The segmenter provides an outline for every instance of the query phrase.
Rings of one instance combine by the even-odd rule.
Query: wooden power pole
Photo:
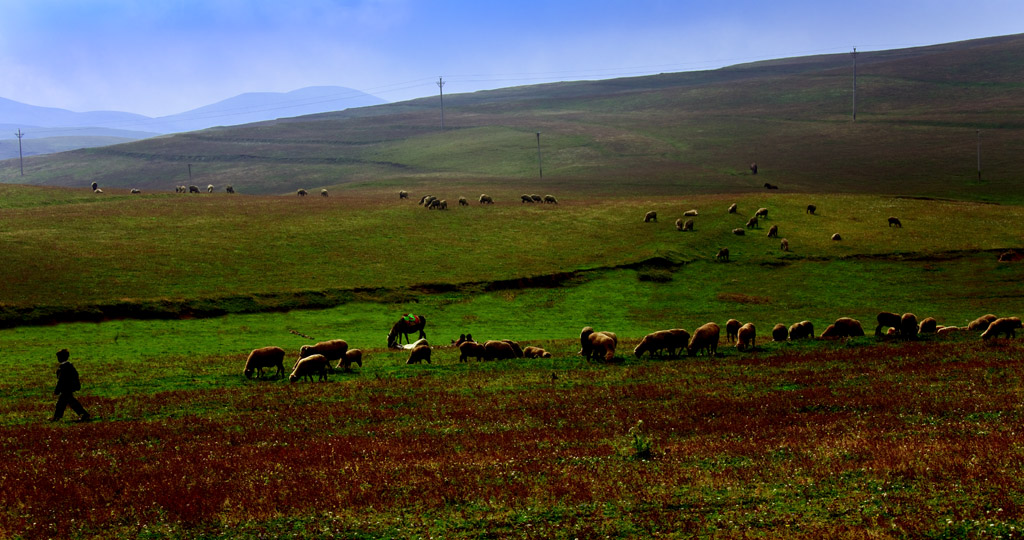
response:
[[[444,117],[443,94],[443,87],[445,83],[441,76],[436,84],[437,84],[439,88],[440,93],[441,115],[441,129],[444,130]]]
[[[21,139],[25,135],[19,128],[16,134],[19,141],[19,158],[20,172],[21,176],[24,176],[23,162],[22,145]]]

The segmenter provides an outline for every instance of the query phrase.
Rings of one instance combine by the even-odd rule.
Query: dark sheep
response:
[[[650,211],[645,214],[644,221],[645,223],[650,222],[657,222],[657,213],[654,211]]]
[[[431,362],[431,347],[428,345],[419,345],[412,350],[406,363],[407,365],[418,364],[425,360],[429,365]]]
[[[458,204],[461,206],[468,206],[468,200],[464,197],[460,196],[458,200]]]
[[[729,252],[728,248],[722,247],[716,255],[716,260],[721,261],[729,261]]]
[[[603,331],[599,332],[595,332],[592,327],[583,327],[580,335],[581,343],[581,349],[580,354],[588,360],[595,360],[603,356],[605,360],[612,360],[617,346],[617,336],[612,332]]]
[[[904,339],[916,339],[918,330],[918,318],[912,313],[906,313],[902,315],[899,332],[900,336]]]
[[[408,199],[408,192],[404,190],[400,190],[402,191],[399,191],[399,198],[402,199]]]
[[[986,340],[992,337],[998,338],[999,334],[1005,334],[1008,338],[1015,338],[1015,330],[1022,328],[1022,321],[1017,317],[1007,317],[1005,318],[999,318],[991,322],[985,331],[981,334],[982,339]]]
[[[481,194],[479,198],[479,203],[482,204],[493,204],[493,200],[490,196],[485,194]]]
[[[191,194],[192,193],[200,193],[198,186],[192,185],[191,184],[188,188],[188,192]]]
[[[308,194],[307,190],[303,189],[298,189],[296,193],[299,197],[304,197]]]
[[[967,330],[977,332],[986,330],[991,323],[999,318],[992,314],[986,314],[974,320],[967,326]]]
[[[772,238],[777,238],[778,234],[778,225],[773,224],[770,228],[767,234],[767,237]]]
[[[756,162],[750,164],[749,168],[753,175],[756,175],[758,171],[758,167],[756,163]]]
[[[737,203],[733,203],[728,209],[728,213],[733,214],[737,213]]]
[[[888,219],[888,223],[889,227],[894,227],[894,226],[899,228],[903,227],[900,221],[897,217],[889,217]]]
[[[760,227],[759,226],[759,221],[757,216],[755,216],[750,218],[747,222],[745,226],[747,229]]]
[[[740,236],[744,236],[745,234],[745,229],[743,228],[736,228],[732,231],[734,235]]]
[[[791,325],[789,329],[789,335],[791,340],[810,338],[814,337],[814,331],[813,324],[809,321],[805,320]]]
[[[684,231],[693,231],[694,229],[694,220],[690,219],[684,222],[681,230]]]
[[[510,343],[505,341],[489,340],[484,344],[485,354],[485,358],[488,360],[512,359],[517,358],[515,350]]]
[[[732,342],[736,340],[738,331],[742,324],[739,320],[733,319],[729,319],[724,327],[726,327],[727,341]]]
[[[683,230],[683,220],[680,218],[675,221],[675,226],[678,232]]]
[[[92,190],[95,191],[98,189],[98,183],[96,182],[92,182],[90,185]]]
[[[362,367],[363,352],[359,349],[355,348],[347,351],[342,359],[339,360],[335,368],[335,369],[339,369],[350,372],[352,364],[356,364],[360,367]]]
[[[720,329],[717,324],[710,322],[697,328],[694,332],[687,346],[687,352],[689,356],[694,356],[699,352],[703,351],[709,357],[714,357],[717,353],[717,348],[720,337]]]
[[[816,206],[813,204],[808,204],[806,208],[806,213],[813,215],[815,214],[816,210]]]
[[[832,324],[828,326],[821,336],[823,338],[852,337],[859,337],[864,335],[861,324],[858,320],[846,317],[841,317]]]
[[[756,327],[751,323],[747,323],[741,326],[737,332],[737,336],[736,347],[738,351],[743,351],[749,348],[754,348],[756,340]]]
[[[277,369],[275,376],[282,377],[284,372],[283,361],[286,353],[285,350],[279,347],[270,346],[252,350],[246,361],[243,372],[246,378],[251,378],[255,371],[258,379],[263,379],[263,368],[269,368],[276,367]]]
[[[460,362],[465,362],[470,358],[475,358],[479,361],[484,361],[488,355],[484,346],[474,341],[462,341],[458,346],[460,353]]]
[[[321,189],[321,191],[320,193],[322,197],[328,197],[328,190],[326,189]]]
[[[766,189],[773,190],[777,190],[778,188],[778,186],[773,184],[767,183],[765,183],[764,186]]]
[[[838,233],[836,233],[831,236],[831,240],[834,241],[841,241],[842,239],[841,235]]]
[[[543,198],[538,194],[531,194],[530,196],[534,203],[535,202],[542,202]]]
[[[531,205],[534,201],[531,195],[529,195],[523,194],[525,195],[521,195],[521,202],[524,203],[531,203]]]
[[[544,203],[554,204],[558,204],[558,202],[556,198],[552,195],[545,195],[543,199]]]
[[[523,358],[524,354],[522,349],[518,342],[512,340],[504,339],[506,340],[501,340],[509,345],[513,350],[514,354],[516,358]]]
[[[932,317],[928,317],[921,320],[919,324],[918,333],[922,334],[929,333],[936,333],[937,329],[937,320]]]
[[[292,383],[296,382],[302,378],[306,378],[313,383],[313,375],[317,375],[319,381],[327,381],[327,373],[330,366],[328,360],[322,355],[317,354],[300,359],[295,365],[289,379]]]
[[[657,331],[646,335],[634,349],[634,354],[638,359],[646,352],[652,357],[656,355],[660,356],[662,351],[667,351],[670,356],[676,356],[677,352],[685,349],[689,341],[690,337],[689,333],[683,329],[673,329]]]
[[[899,314],[883,311],[876,316],[877,325],[874,333],[876,337],[881,337],[883,334],[882,330],[886,327],[896,328],[898,332],[902,326],[902,318]]]
[[[783,342],[788,340],[789,334],[787,327],[783,324],[780,323],[775,325],[772,330],[772,337],[773,341],[778,342]]]
[[[299,359],[318,354],[324,356],[329,361],[340,361],[345,358],[349,346],[345,340],[337,339],[317,343],[313,345],[304,345],[300,348],[299,355]]]
[[[232,185],[228,185],[225,189],[227,194],[233,194],[236,192],[235,191]]]

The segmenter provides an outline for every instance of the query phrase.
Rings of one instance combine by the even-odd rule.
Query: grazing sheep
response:
[[[834,241],[841,241],[842,239],[841,235],[838,233],[836,233],[831,236],[831,240]]]
[[[634,355],[639,359],[645,351],[651,356],[660,356],[663,350],[668,352],[669,356],[675,356],[677,351],[684,349],[688,343],[690,336],[688,332],[682,329],[674,329],[657,331],[646,335],[634,349]]]
[[[297,195],[301,197],[305,197],[308,193],[307,190],[303,189],[298,189],[296,193],[297,193]]]
[[[191,195],[191,193],[196,193],[196,194],[200,193],[198,186],[192,185],[188,186],[188,191]]]
[[[898,332],[902,325],[901,316],[895,313],[883,311],[876,316],[877,325],[874,333],[877,338],[883,336],[882,329],[886,327],[896,328]]]
[[[684,212],[684,217],[691,217],[698,216],[698,212],[695,208]]]
[[[428,203],[424,204],[425,208],[430,209],[440,209],[440,206],[441,200],[437,198],[431,198]]]
[[[554,196],[549,194],[550,195],[545,195],[543,199],[544,203],[553,204],[558,204],[557,200]]]
[[[538,194],[532,194],[530,195],[534,203],[535,202],[542,202],[543,200],[543,198]]]
[[[140,194],[141,192],[140,190],[136,188],[132,188],[130,191],[131,194]]]
[[[915,314],[911,313],[906,313],[902,315],[900,324],[899,333],[902,339],[916,339],[918,330],[918,320]]]
[[[300,348],[299,355],[299,360],[306,357],[314,355],[322,355],[329,361],[343,360],[348,350],[348,344],[345,340],[337,339],[317,343],[313,345],[304,345]]]
[[[515,349],[509,342],[502,340],[490,340],[484,343],[485,355],[486,360],[513,359],[522,355],[517,356]]]
[[[98,183],[96,182],[92,182],[90,185],[92,190],[94,191],[98,189]]]
[[[225,189],[227,194],[233,194],[236,192],[235,191],[232,185],[228,185]]]
[[[929,333],[936,333],[937,329],[937,320],[932,317],[928,317],[921,320],[919,324],[918,333],[922,334]]]
[[[737,203],[733,203],[733,204],[729,206],[728,211],[729,214],[733,214],[737,213]]]
[[[531,203],[531,205],[534,201],[531,195],[530,195],[525,194],[521,195],[521,202],[524,203]]]
[[[464,197],[460,196],[458,200],[458,204],[461,206],[468,206],[468,200]]]
[[[750,164],[749,168],[754,176],[755,175],[756,175],[758,171],[758,167],[756,163],[756,162]]]
[[[347,351],[342,359],[339,360],[335,368],[336,369],[341,369],[345,371],[349,371],[353,363],[357,364],[360,367],[362,367],[362,360],[363,354],[360,349],[355,348]]]
[[[819,337],[825,339],[844,337],[834,324],[829,324]]]
[[[208,193],[213,193],[214,189],[214,185],[213,184],[209,184],[207,188]]]
[[[998,338],[998,334],[1004,334],[1009,338],[1015,338],[1015,330],[1022,327],[1022,321],[1017,317],[1008,317],[1004,318],[999,318],[991,322],[981,336],[985,341],[991,337]]]
[[[743,351],[749,348],[754,348],[756,339],[756,327],[751,323],[747,323],[741,326],[737,332],[737,336],[736,347],[738,351]]]
[[[976,332],[983,331],[987,329],[991,322],[995,321],[998,317],[992,314],[987,314],[977,318],[968,325],[967,330]]]
[[[617,345],[617,337],[614,333],[605,331],[599,332],[595,332],[593,328],[588,326],[583,328],[580,335],[581,343],[581,350],[579,354],[583,356],[588,360],[596,359],[600,356],[604,356],[606,360],[611,360],[614,356],[615,349]]]
[[[899,228],[903,227],[900,221],[897,217],[889,217],[888,219],[888,223],[889,227],[893,227],[894,226]]]
[[[943,338],[948,337],[954,334],[963,332],[968,331],[964,328],[953,326],[944,326],[936,330],[936,335]]]
[[[788,341],[789,333],[787,327],[783,324],[780,323],[775,325],[772,330],[772,335],[773,341],[780,342]]]
[[[418,204],[420,205],[424,205],[428,200],[429,199],[433,197],[429,195],[425,195],[419,200]]]
[[[319,381],[327,381],[327,373],[330,366],[329,361],[322,355],[316,354],[314,355],[302,358],[296,363],[288,380],[293,383],[303,378],[307,379],[313,383],[313,375],[317,375]]]
[[[717,353],[717,348],[720,337],[720,327],[711,321],[697,328],[694,332],[687,346],[687,352],[689,356],[694,356],[699,352],[703,350],[708,357],[714,357]]]
[[[741,236],[745,235],[745,229],[743,228],[736,228],[732,231],[734,235]]]
[[[431,347],[428,345],[419,345],[411,351],[410,355],[406,363],[407,365],[418,364],[425,360],[429,365],[431,362]]]
[[[814,337],[814,331],[813,324],[809,321],[805,320],[791,325],[789,329],[789,335],[791,340],[810,338]]]
[[[737,340],[737,333],[742,324],[739,320],[733,319],[729,319],[724,327],[726,327],[727,341],[731,342]]]
[[[675,226],[678,232],[683,230],[683,220],[679,217],[675,222]]]
[[[755,213],[755,217],[758,217],[767,218],[768,213],[768,209],[763,207],[760,207]]]
[[[439,209],[442,210],[447,210],[448,207],[447,202],[446,200],[440,200],[439,205]]]
[[[439,200],[438,198],[431,195],[426,195],[421,199],[421,203],[425,208],[429,208],[434,201]]]
[[[816,211],[816,206],[813,204],[809,204],[806,208],[806,213],[814,215]]]
[[[768,239],[769,238],[777,238],[778,234],[778,225],[773,224],[770,228],[767,234]]]
[[[505,339],[500,341],[502,341],[508,344],[513,350],[514,354],[516,358],[522,358],[524,354],[522,349],[518,342],[513,340]]]
[[[645,223],[650,222],[657,222],[657,213],[654,211],[650,211],[645,214],[644,221]]]
[[[551,352],[548,352],[542,348],[533,346],[528,346],[523,349],[523,358],[552,358]]]
[[[858,320],[846,317],[841,317],[832,324],[828,326],[821,336],[822,338],[845,337],[856,337],[863,336],[864,334],[861,324]]]
[[[775,190],[779,189],[777,185],[772,184],[768,183],[765,183],[764,186],[767,189],[771,190]]]
[[[408,192],[404,190],[400,190],[399,192],[399,196],[400,200],[403,199],[408,199]]]
[[[789,252],[789,244],[788,239],[784,238],[780,240],[780,249],[785,252]]]
[[[252,350],[247,359],[243,372],[246,378],[251,378],[253,373],[256,372],[258,380],[263,378],[263,368],[269,368],[276,367],[277,369],[275,376],[283,376],[284,371],[283,362],[286,352],[281,347],[270,346]]]
[[[93,192],[97,194],[102,194],[104,193],[102,189],[98,188],[93,191]]]
[[[487,353],[484,346],[474,341],[464,341],[458,344],[460,355],[459,361],[464,362],[471,358],[476,358],[478,362],[487,359]]]
[[[729,252],[728,248],[723,247],[717,253],[715,258],[719,261],[729,261]]]
[[[755,228],[759,227],[759,221],[757,216],[754,216],[749,219],[746,224],[745,227],[749,229],[751,228]]]
[[[479,198],[479,203],[482,204],[493,204],[493,200],[490,196],[485,194],[481,194]]]
[[[690,219],[687,219],[683,224],[682,231],[693,231],[694,229],[694,220]]]
[[[328,197],[328,190],[324,188],[323,190],[322,188],[320,193],[322,197]]]

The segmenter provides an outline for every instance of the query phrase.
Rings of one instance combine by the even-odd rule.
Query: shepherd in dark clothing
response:
[[[87,421],[91,419],[90,415],[74,396],[74,392],[81,389],[78,371],[69,360],[70,354],[67,349],[62,349],[56,353],[59,364],[56,371],[57,383],[53,393],[58,396],[54,414],[50,421],[57,421],[61,419],[67,406],[71,406],[72,410],[80,415],[78,421]]]

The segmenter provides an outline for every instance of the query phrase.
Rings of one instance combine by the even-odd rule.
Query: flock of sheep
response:
[[[441,199],[432,195],[425,195],[420,199],[418,204],[428,209],[446,210],[448,207],[447,199]],[[541,196],[537,194],[523,194],[521,197],[521,203],[531,203],[558,204],[556,197],[549,195]],[[493,198],[486,194],[481,194],[478,199],[479,204],[494,204]],[[467,198],[460,196],[458,199],[458,206],[468,206],[469,202]],[[399,200],[408,199],[409,195],[407,191],[401,190],[399,193]]]

